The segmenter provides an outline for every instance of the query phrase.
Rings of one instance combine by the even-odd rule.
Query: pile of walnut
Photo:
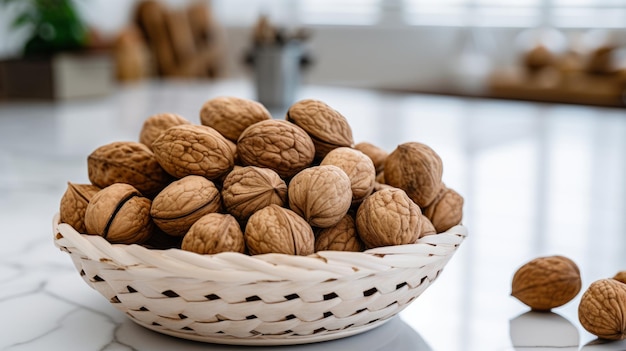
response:
[[[304,255],[323,250],[360,251],[374,247],[415,243],[422,236],[443,232],[462,221],[463,197],[442,183],[442,160],[429,146],[415,142],[401,144],[390,154],[368,142],[354,145],[351,128],[344,116],[323,102],[315,100],[301,100],[290,107],[284,120],[273,119],[265,107],[254,101],[232,97],[218,97],[205,102],[200,111],[201,125],[195,125],[179,115],[167,113],[150,116],[143,125],[138,142],[115,142],[99,147],[88,156],[88,174],[91,184],[70,184],[60,203],[60,219],[82,233],[100,235],[112,243],[139,244],[158,249],[175,247],[203,254],[232,251],[250,254],[277,253]]]

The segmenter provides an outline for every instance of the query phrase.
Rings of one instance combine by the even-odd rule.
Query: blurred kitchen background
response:
[[[32,57],[49,51],[100,54],[99,61],[92,57],[94,67],[110,64],[118,82],[130,82],[154,77],[179,79],[254,78],[254,64],[261,64],[260,54],[254,47],[271,36],[281,44],[298,41],[298,72],[290,84],[305,83],[435,93],[522,99],[615,106],[624,106],[623,92],[626,80],[626,0],[337,0],[228,0],[199,1],[195,0],[78,0],[74,1],[26,0],[1,0],[0,5],[0,58],[5,59],[0,88],[0,95],[20,97],[34,93],[32,85],[24,86],[24,74],[18,75],[15,67],[25,69],[19,58]],[[78,82],[75,88],[47,95],[69,96],[89,93]],[[48,5],[69,7],[66,12],[41,16]],[[66,43],[57,42],[47,47],[33,42],[34,36],[41,40],[59,41],[66,31]],[[87,63],[74,59],[71,64]],[[76,16],[67,15],[73,9]]]

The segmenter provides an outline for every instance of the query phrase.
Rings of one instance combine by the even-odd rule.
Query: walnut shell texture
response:
[[[376,192],[366,198],[357,210],[356,220],[357,230],[361,238],[368,248],[415,243],[420,235],[421,223],[420,225],[421,213],[419,208],[408,196],[403,190],[395,188],[387,188]]]
[[[201,254],[216,254],[222,252],[234,252],[245,253],[245,245],[243,233],[236,219],[232,216],[228,214],[210,213],[197,220],[191,227],[183,239],[181,248],[184,250],[194,252]]]
[[[85,233],[86,230],[84,222],[85,211],[90,200],[100,189],[99,187],[89,184],[79,184],[68,182],[67,188],[61,199],[60,206],[60,222],[70,224],[74,229],[80,233]]]
[[[137,142],[123,141],[106,144],[99,147],[89,155],[87,160],[88,168],[88,176],[91,183],[101,188],[104,188],[115,183],[126,183],[135,187],[143,194],[147,196],[153,196],[166,186],[171,180],[171,178],[160,165],[152,151],[145,145]]]
[[[93,196],[86,209],[85,216],[85,225],[88,234],[100,235],[111,243],[134,244],[144,243],[152,235],[153,225],[150,213],[151,200],[142,196],[137,189],[128,184],[117,183],[104,188]]]
[[[323,229],[318,233],[315,242],[315,251],[324,251],[328,250],[341,251],[348,251],[359,252],[364,250],[365,246],[357,234],[355,221],[351,215],[347,214],[335,225],[331,227]]]
[[[577,265],[570,259],[565,256],[554,256],[540,257],[532,260],[520,267],[515,273],[512,282],[512,296],[516,298],[534,310],[541,311],[548,311],[552,309],[563,305],[570,301],[577,295],[581,288],[581,281],[580,272]]]
[[[152,147],[152,143],[166,130],[173,126],[187,124],[191,124],[191,122],[178,114],[170,113],[160,113],[158,114],[152,115],[145,120],[139,135],[139,142],[151,149]]]
[[[295,124],[279,120],[267,120],[253,124],[242,133],[237,143],[237,150],[241,163],[245,165],[269,168],[275,171],[283,178],[289,178],[310,165],[314,159],[315,149],[313,142],[307,133]]]
[[[308,255],[314,253],[314,245],[315,237],[312,229],[306,221],[291,210],[275,205],[270,205],[252,214],[246,225],[244,235],[245,240],[249,253],[253,255],[267,253],[280,253],[296,255]]]
[[[355,145],[354,148],[362,152],[368,156],[372,161],[378,174],[384,170],[384,163],[388,155],[388,152],[377,146],[368,142],[360,142]]]
[[[361,152],[355,149],[346,147],[339,147],[329,152],[322,160],[320,165],[334,165],[342,169],[350,178],[352,194],[352,199],[353,203],[358,203],[371,194],[373,190],[376,174],[374,164],[368,156]]]
[[[343,170],[336,166],[330,165],[316,166],[305,169],[294,176],[289,183],[288,192],[289,205],[291,209],[306,220],[310,225],[322,228],[326,228],[335,225],[345,216],[349,209],[352,202],[352,196],[350,179]]]
[[[427,217],[422,214],[421,217],[420,224],[421,222],[420,229],[420,234],[419,236],[420,238],[425,236],[437,234],[437,231],[432,223]]]
[[[329,151],[338,147],[352,147],[354,143],[351,127],[345,117],[340,113],[322,101],[311,99],[306,99],[294,103],[289,109],[285,119],[299,126],[309,134],[315,145],[315,156],[320,159],[324,157]]]
[[[434,202],[423,210],[423,214],[431,221],[438,233],[444,232],[452,227],[461,223],[463,215],[463,209],[464,199],[459,193],[452,189],[444,186],[440,194]]]
[[[202,124],[213,128],[219,132],[225,137],[233,142],[237,142],[241,134],[246,128],[255,123],[272,118],[268,110],[261,104],[255,101],[235,97],[225,96],[221,96],[209,100],[204,103],[200,111],[200,119]]]
[[[200,176],[190,175],[173,182],[160,192],[153,200],[150,212],[154,222],[160,229],[169,234],[175,236],[183,236],[197,220],[207,214],[217,212],[221,209],[222,205],[220,192],[212,181]]]
[[[614,279],[600,279],[591,284],[582,296],[579,305],[578,314],[580,323],[586,330],[600,338],[611,340],[622,340],[626,338],[626,285]]]
[[[434,201],[438,194],[442,185],[442,180],[443,168],[442,161],[438,154],[428,146],[424,144],[416,142],[410,142],[399,145],[386,159],[384,166],[384,175],[385,183],[399,188],[405,190],[411,199],[422,208],[426,207]]]
[[[284,180],[275,172],[268,168],[261,168],[253,166],[247,166],[236,168],[230,172],[223,182],[222,197],[225,209],[237,219],[243,221],[247,220],[252,214],[258,210],[271,204],[275,204],[282,207],[287,203],[287,186]]]
[[[180,125],[169,128],[154,141],[152,145],[156,159],[159,163],[168,173],[177,178],[182,178],[188,175],[200,175],[212,180],[218,178],[232,169],[234,165],[234,157],[231,145],[219,132],[210,127],[195,125]]]

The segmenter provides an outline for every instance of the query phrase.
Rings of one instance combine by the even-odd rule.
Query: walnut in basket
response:
[[[463,215],[463,209],[464,199],[459,193],[452,189],[448,188],[444,185],[434,202],[423,210],[423,214],[432,222],[432,224],[438,233],[444,232],[452,227],[461,223]]]
[[[306,99],[294,103],[289,109],[286,115],[286,120],[296,124],[309,134],[315,145],[315,157],[319,159],[323,158],[328,152],[338,147],[352,147],[354,143],[351,128],[345,117],[340,113],[322,101],[311,99]]]
[[[263,105],[258,102],[241,98],[226,96],[221,96],[209,100],[204,103],[200,111],[200,119],[202,124],[213,128],[219,132],[225,137],[233,142],[237,142],[242,132],[249,126],[257,122],[271,119],[271,114]]]
[[[153,196],[166,186],[171,180],[171,178],[160,165],[152,151],[146,145],[136,142],[124,141],[110,143],[99,147],[89,155],[87,160],[88,172],[88,176],[91,183],[101,188],[104,188],[115,183],[126,183],[135,187],[143,194],[147,196]]]
[[[307,133],[296,125],[285,121],[272,119],[255,123],[246,129],[241,135],[237,143],[237,150],[239,158],[243,165],[255,166],[269,168],[275,171],[283,178],[289,178],[310,165],[314,159],[315,149],[313,142]]]
[[[153,224],[150,213],[151,200],[142,196],[138,190],[129,184],[117,183],[105,188],[96,193],[87,206],[85,214],[85,224],[87,233],[101,236],[112,243],[132,244],[145,242],[152,235]]]
[[[338,223],[331,227],[320,230],[315,240],[315,251],[333,250],[336,251],[348,251],[359,252],[364,250],[365,246],[359,237],[356,230],[356,225],[354,219],[350,214],[346,214]]]
[[[431,148],[424,144],[416,142],[410,142],[399,145],[386,159],[384,166],[384,183],[403,189],[407,194],[420,208],[424,208],[431,204],[436,198],[442,186],[442,178],[443,168],[442,161],[438,154]]]
[[[311,225],[316,227],[325,228],[332,226],[339,222],[347,213],[352,202],[352,195],[350,179],[343,170],[336,166],[330,165],[322,165],[308,168],[300,172],[293,177],[289,184],[288,190],[289,206],[292,210],[302,217]]]
[[[183,236],[197,220],[207,214],[217,212],[221,209],[222,205],[220,192],[212,181],[200,176],[190,175],[173,182],[160,192],[153,200],[150,213],[156,225],[165,232],[174,236]]]
[[[60,202],[60,222],[69,224],[77,231],[84,234],[86,231],[84,220],[85,213],[87,206],[91,199],[97,192],[101,190],[99,187],[89,184],[79,184],[68,182],[68,186]]]
[[[184,250],[194,252],[201,254],[216,254],[222,252],[236,252],[245,253],[245,244],[243,234],[237,220],[229,214],[211,213],[200,218],[194,223],[186,234],[183,239],[181,248]]]
[[[354,148],[362,152],[368,156],[372,160],[374,165],[376,169],[377,174],[382,172],[384,168],[384,163],[389,153],[377,146],[368,142],[360,142],[355,145]]]
[[[359,203],[365,198],[371,194],[373,190],[375,181],[376,173],[374,165],[371,159],[362,152],[352,148],[344,147],[339,147],[329,152],[321,161],[320,165],[334,165],[342,169],[348,176],[351,182],[352,198],[352,203]]]
[[[284,180],[274,171],[268,168],[263,168],[252,166],[237,167],[227,175],[223,182],[222,195],[224,206],[227,211],[236,218],[241,221],[245,221],[256,211],[271,204],[275,204],[283,207],[287,201],[287,186]]]
[[[211,179],[216,179],[230,171],[234,165],[233,147],[229,141],[213,128],[199,125],[180,125],[169,128],[153,142],[152,146],[156,160],[168,173],[177,178],[182,178],[188,175],[199,175]]]
[[[313,231],[310,225],[301,217],[291,210],[272,204],[254,213],[249,219],[246,225],[244,235],[246,245],[250,254],[253,255],[267,253],[281,253],[295,255],[308,255],[314,252],[314,243],[315,239]]]
[[[152,143],[166,130],[173,126],[187,124],[191,124],[188,120],[178,114],[170,113],[161,113],[152,115],[145,120],[139,135],[139,142],[147,146],[151,149],[152,147]]]
[[[421,218],[421,212],[419,208],[407,195],[403,190],[395,188],[385,188],[372,194],[372,195],[365,199],[358,209],[356,219],[357,230],[361,238],[368,248],[415,243],[420,235],[421,226],[420,222]]]

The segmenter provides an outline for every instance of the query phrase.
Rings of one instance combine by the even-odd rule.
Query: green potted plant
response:
[[[113,66],[111,58],[105,53],[94,53],[89,47],[89,29],[80,17],[73,0],[0,0],[0,4],[13,9],[16,14],[11,24],[11,29],[27,31],[27,37],[18,56],[0,61],[0,98],[9,99],[35,98],[40,99],[61,99],[99,95],[109,92],[112,84]]]
[[[78,15],[73,2],[69,0],[2,0],[4,5],[18,6],[18,13],[11,24],[14,29],[26,27],[30,34],[23,47],[23,56],[44,55],[49,55],[60,52],[80,50],[86,46],[88,32],[86,26]]]

